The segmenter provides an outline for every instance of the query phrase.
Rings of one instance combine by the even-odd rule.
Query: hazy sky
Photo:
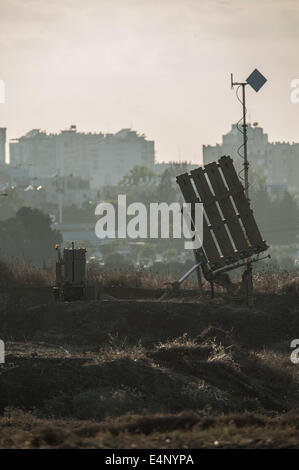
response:
[[[83,0],[0,0],[0,78],[6,83],[6,103],[0,105],[0,126],[8,127],[9,138],[18,137],[33,128],[41,128],[52,132],[76,123],[79,130],[113,132],[125,127],[131,127],[156,141],[157,160],[183,159],[201,162],[202,144],[215,144],[240,116],[241,108],[230,88],[230,71],[239,80],[244,80],[256,66],[269,80],[258,94],[248,88],[248,109],[251,122],[258,121],[269,135],[270,140],[299,141],[299,105],[290,102],[290,81],[299,77],[299,0]]]

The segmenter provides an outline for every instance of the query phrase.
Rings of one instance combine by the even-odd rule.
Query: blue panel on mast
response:
[[[246,82],[257,92],[259,91],[262,86],[266,83],[267,80],[256,68],[250,75],[247,79]]]

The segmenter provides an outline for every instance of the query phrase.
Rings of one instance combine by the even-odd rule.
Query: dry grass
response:
[[[187,348],[191,350],[194,348],[194,349],[198,347],[198,343],[196,339],[192,338],[187,334],[189,333],[185,333],[181,336],[176,338],[174,338],[165,342],[161,342],[157,345],[156,349],[157,351],[162,350],[184,349]]]
[[[145,359],[145,349],[140,342],[135,345],[126,344],[126,338],[122,339],[118,339],[118,335],[114,335],[108,334],[108,343],[106,347],[101,347],[99,351],[96,356],[98,362],[113,362],[122,359],[126,360],[127,359],[135,361],[142,359]]]
[[[1,260],[0,261],[0,288],[6,288],[18,286],[49,286],[54,284],[55,280],[55,275],[54,270],[47,269],[43,269],[30,265],[22,263],[16,262],[7,263]]]
[[[149,271],[136,270],[128,271],[119,269],[102,271],[101,273],[92,266],[88,266],[87,271],[87,282],[91,284],[95,282],[96,279],[102,282],[104,287],[113,287],[146,288],[157,289],[168,285],[173,282],[177,281],[177,277],[169,275],[158,275]],[[1,265],[0,276],[0,286],[4,287],[16,285],[24,286],[29,285],[36,286],[40,285],[45,286],[55,285],[55,269],[44,269],[18,262],[7,263],[0,260]],[[297,294],[299,291],[299,272],[283,270],[276,272],[270,270],[254,274],[253,278],[254,286],[254,291],[258,293],[275,294]],[[183,287],[186,289],[192,289],[197,288],[197,280],[195,276],[192,276],[184,282]],[[210,288],[209,283],[203,280],[203,287],[207,292]],[[215,291],[222,294],[224,289],[219,286],[215,285]]]
[[[253,449],[258,448],[288,448],[299,449],[299,415],[295,413],[287,413],[282,415],[268,416],[255,413],[231,413],[220,416],[212,416],[205,413],[185,412],[174,414],[130,415],[100,423],[88,421],[68,420],[46,420],[38,418],[34,414],[14,409],[7,409],[4,415],[0,420],[0,448],[65,448],[146,449],[177,449],[200,448],[220,449],[231,448]]]
[[[38,285],[47,286],[55,284],[55,275],[54,270],[48,269],[42,269],[31,265],[16,263],[11,263],[10,268],[14,282],[18,285]]]
[[[261,296],[253,310],[221,299],[203,299],[200,303],[145,301],[97,301],[34,305],[26,306],[22,304],[0,309],[1,336],[6,342],[7,363],[0,366],[0,448],[76,448],[80,447],[109,448],[184,448],[200,447],[223,448],[256,448],[298,447],[299,437],[298,414],[299,368],[290,361],[290,343],[299,327],[297,286],[299,280],[296,274],[285,273],[280,277],[272,273],[270,281],[266,275],[255,275],[256,289]],[[105,275],[106,285],[153,287],[156,281],[147,274],[116,271]],[[9,272],[17,285],[30,284],[48,285],[50,272],[15,265]]]
[[[259,412],[275,412],[294,409],[299,388],[297,369],[284,352],[271,355],[271,350],[249,351],[237,344],[230,334],[219,328],[208,328],[195,337],[187,334],[146,345],[137,338],[107,334],[106,341],[84,347],[78,345],[73,330],[69,332],[72,342],[53,331],[49,322],[47,328],[50,347],[41,340],[45,336],[37,334],[42,325],[35,327],[36,331],[31,331],[35,342],[7,342],[7,364],[0,367],[0,409],[15,406],[30,410],[35,408],[40,417],[57,417],[101,420],[126,414],[177,413],[186,410],[196,411],[208,407],[215,413],[249,410]],[[72,318],[83,336],[86,330],[79,315]],[[97,329],[95,321],[89,327]],[[124,320],[119,316],[119,325]],[[30,318],[27,311],[26,318]]]
[[[266,272],[254,275],[254,289],[258,292],[262,293],[275,294],[290,294],[299,292],[299,272],[295,271],[290,272],[286,270],[282,270],[281,272]]]
[[[116,270],[108,271],[98,274],[93,268],[89,268],[88,273],[88,281],[92,282],[96,279],[102,280],[104,287],[116,287],[147,288],[160,288],[176,281],[179,278],[169,275],[165,276],[159,275],[144,271],[135,271],[129,272],[121,270]],[[265,272],[254,274],[253,279],[255,292],[270,294],[299,293],[299,272],[283,270],[278,272]],[[193,289],[198,287],[196,276],[192,276],[184,282],[183,287],[186,289]],[[207,291],[210,289],[209,283],[203,279],[203,289]],[[215,292],[223,293],[223,287],[215,285]],[[184,267],[183,269],[182,273],[184,273]]]
[[[105,271],[100,274],[92,268],[88,268],[87,275],[88,282],[93,282],[97,279],[103,282],[103,287],[118,287],[141,288],[160,288],[164,285],[168,284],[177,280],[173,277],[167,276],[161,276],[155,275],[145,271],[129,271],[129,272],[122,270],[109,270]],[[186,287],[193,287],[194,285],[192,281],[189,281],[186,285]]]

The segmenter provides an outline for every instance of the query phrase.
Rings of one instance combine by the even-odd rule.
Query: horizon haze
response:
[[[157,161],[184,160],[201,163],[203,144],[214,145],[241,116],[241,106],[230,86],[230,72],[234,73],[235,80],[244,81],[256,66],[269,80],[258,94],[247,86],[248,121],[260,123],[271,141],[299,141],[298,123],[299,104],[290,102],[291,81],[299,77],[297,57],[299,6],[294,0],[264,0],[262,4],[256,0],[247,3],[234,0],[173,1],[123,0],[105,1],[88,0],[83,4],[77,0],[50,1],[46,0],[2,0],[0,50],[2,61],[0,75],[6,86],[6,102],[0,106],[0,127],[8,127],[8,139],[17,138],[33,128],[40,128],[50,132],[56,132],[74,123],[81,132],[116,132],[123,128],[132,128],[155,141]]]

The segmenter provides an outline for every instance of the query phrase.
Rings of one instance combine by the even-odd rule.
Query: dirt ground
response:
[[[6,343],[6,362],[0,366],[0,448],[241,448],[299,448],[299,442],[299,364],[293,364],[290,359],[292,339],[299,338],[298,293],[280,295],[260,294],[255,300],[255,307],[251,309],[235,302],[231,303],[221,298],[209,299],[176,298],[164,301],[154,300],[110,300],[66,303],[30,305],[10,301],[0,312],[0,336]]]

